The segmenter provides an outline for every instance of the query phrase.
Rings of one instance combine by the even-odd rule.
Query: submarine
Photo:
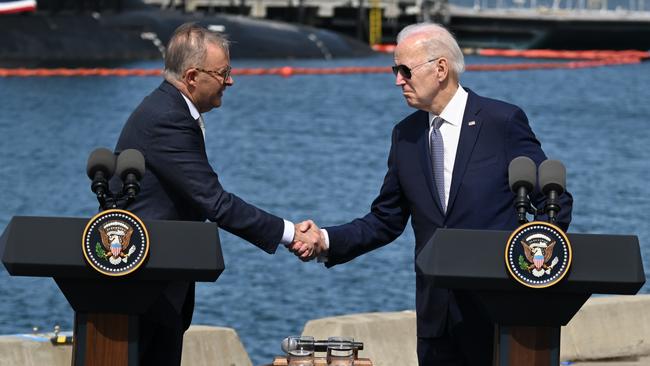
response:
[[[135,61],[161,59],[163,55],[165,46],[176,28],[185,22],[194,22],[214,31],[224,34],[231,44],[230,51],[232,59],[286,59],[309,58],[331,59],[369,56],[374,53],[368,45],[351,37],[333,31],[300,24],[206,11],[185,12],[178,9],[164,9],[136,0],[77,0],[73,2],[63,0],[40,0],[37,7],[34,0],[0,0],[0,67],[79,67],[117,65]],[[7,10],[13,2],[15,10]]]

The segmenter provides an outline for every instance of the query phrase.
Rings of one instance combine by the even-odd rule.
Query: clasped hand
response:
[[[325,240],[318,226],[311,220],[307,220],[295,225],[295,230],[293,242],[287,247],[289,250],[301,260],[306,262],[318,257],[324,251]]]

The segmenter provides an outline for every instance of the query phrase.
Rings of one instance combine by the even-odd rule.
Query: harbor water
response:
[[[208,156],[224,187],[251,203],[294,222],[309,218],[324,226],[347,222],[367,213],[384,177],[392,126],[410,112],[391,74],[355,74],[351,75],[261,76],[235,76],[235,85],[225,92],[222,107],[205,115]],[[460,82],[481,95],[502,99],[523,107],[548,157],[563,161],[567,168],[567,185],[575,200],[571,233],[633,234],[639,236],[645,267],[650,267],[650,195],[646,189],[650,178],[650,107],[648,89],[650,82],[650,62],[640,64],[571,70],[567,69],[487,72],[466,72]],[[113,148],[123,124],[139,101],[161,82],[159,77],[56,77],[48,78],[0,78],[0,232],[14,215],[92,217],[97,206],[84,170],[89,152],[98,146]],[[283,247],[273,256],[224,231],[219,231],[227,269],[215,283],[198,283],[193,323],[235,327],[255,365],[271,362],[273,356],[281,353],[280,342],[284,337],[300,333],[306,320],[351,313],[414,309],[415,288],[413,259],[414,239],[410,226],[397,241],[347,264],[326,270],[322,264],[300,262]],[[11,278],[0,265],[0,334],[29,333],[35,325],[48,332],[58,323],[65,330],[72,328],[73,312],[51,278]],[[307,66],[316,67],[392,65],[392,57],[385,55],[364,59],[325,61],[235,61],[233,67]],[[468,64],[513,62],[517,61],[469,56]],[[130,67],[161,68],[160,62],[144,62]],[[177,243],[178,254],[192,250],[190,243]],[[52,253],[56,252],[56,232],[52,232]],[[650,293],[648,284],[640,292]]]

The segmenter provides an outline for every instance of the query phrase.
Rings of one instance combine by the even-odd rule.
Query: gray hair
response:
[[[402,29],[397,36],[397,41],[398,45],[404,39],[417,34],[422,34],[428,36],[421,43],[427,53],[431,57],[446,57],[450,63],[452,69],[458,77],[465,69],[464,56],[455,38],[446,28],[439,24],[435,23],[416,23],[408,26]]]
[[[202,67],[205,63],[207,52],[207,44],[210,43],[220,47],[228,56],[229,52],[229,42],[224,36],[220,35],[194,23],[185,23],[177,28],[171,38],[167,46],[165,54],[165,66],[164,75],[169,78],[180,80],[184,72],[191,67]]]

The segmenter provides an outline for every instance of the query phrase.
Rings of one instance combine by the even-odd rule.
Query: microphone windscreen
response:
[[[145,170],[145,161],[144,157],[141,152],[135,149],[128,149],[121,152],[117,159],[116,174],[123,180],[125,179],[127,174],[132,173],[136,175],[136,179],[139,180],[144,176]]]
[[[281,348],[283,352],[287,353],[295,349],[296,347],[296,340],[292,338],[288,337],[284,339],[283,339],[281,344]]]
[[[546,195],[552,190],[556,191],[558,195],[562,194],[565,190],[566,182],[566,169],[562,162],[555,160],[546,160],[539,165],[539,181],[542,192]]]
[[[87,174],[90,179],[94,179],[95,173],[99,171],[104,171],[105,179],[109,179],[113,175],[115,171],[116,161],[115,156],[112,151],[106,148],[98,148],[90,153],[87,163]]]
[[[533,190],[536,180],[536,166],[533,160],[525,156],[519,156],[511,161],[508,168],[509,180],[509,184],[512,191],[516,193],[519,188],[523,186],[529,193]]]

